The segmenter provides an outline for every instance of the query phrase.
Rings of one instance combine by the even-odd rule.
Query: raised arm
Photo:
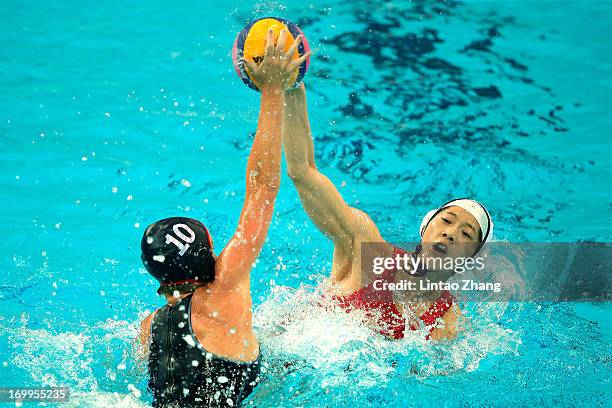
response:
[[[379,236],[378,231],[375,225],[364,212],[348,206],[333,183],[326,176],[319,172],[315,164],[313,142],[308,118],[305,88],[303,84],[297,89],[285,95],[286,108],[284,113],[283,130],[283,141],[288,172],[297,189],[300,199],[305,210],[317,227],[337,244],[350,243],[356,235],[360,234],[366,237]]]
[[[268,36],[264,59],[258,67],[253,61],[244,61],[261,92],[261,102],[258,126],[247,164],[246,177],[246,196],[236,231],[226,247],[220,254],[216,264],[217,284],[234,286],[238,283],[248,283],[250,271],[263,246],[269,227],[274,208],[274,204],[280,185],[280,179],[282,136],[282,121],[284,105],[284,89],[293,71],[302,63],[306,56],[294,60],[292,59],[300,39],[296,40],[289,50],[285,53],[286,30],[282,31],[275,47],[271,29]]]

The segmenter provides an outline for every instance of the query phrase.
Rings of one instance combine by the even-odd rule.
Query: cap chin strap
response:
[[[200,284],[204,285],[207,283],[205,283],[200,280],[194,279],[187,279],[189,280],[184,280],[173,282],[161,283],[160,286],[166,287],[170,286],[174,286],[186,284]]]
[[[165,288],[174,286],[178,286],[182,285],[189,284],[197,285],[198,283],[202,286],[206,285],[199,280],[191,279],[190,280],[186,280],[174,282],[166,283],[161,283],[159,288],[157,292],[158,294],[162,294],[161,293],[162,288]]]

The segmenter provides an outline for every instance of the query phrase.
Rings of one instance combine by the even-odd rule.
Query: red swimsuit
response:
[[[393,301],[392,293],[389,289],[381,290],[376,290],[373,282],[371,284],[354,292],[349,295],[343,296],[333,296],[333,299],[344,309],[348,312],[358,309],[364,310],[367,318],[373,318],[377,320],[379,332],[387,336],[396,339],[403,339],[406,328],[405,319],[399,311]],[[420,320],[427,326],[431,326],[430,333],[434,330],[436,321],[452,306],[454,298],[449,291],[444,291],[428,310],[420,316]],[[381,274],[380,279],[385,282],[393,282],[396,270],[387,270]],[[394,255],[398,254],[402,255],[408,252],[396,247]],[[419,326],[413,322],[409,327],[410,330],[416,330]]]

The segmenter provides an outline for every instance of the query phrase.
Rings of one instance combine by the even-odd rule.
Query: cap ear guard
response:
[[[420,230],[420,236],[423,237],[425,229],[431,220],[439,210],[440,209],[436,209],[428,212],[424,217],[421,223]]]

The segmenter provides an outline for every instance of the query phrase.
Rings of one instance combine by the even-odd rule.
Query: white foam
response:
[[[404,339],[391,341],[364,325],[359,311],[348,313],[337,307],[321,307],[321,290],[305,286],[297,289],[276,286],[267,300],[255,310],[254,320],[258,337],[271,364],[282,365],[288,362],[292,365],[311,367],[322,387],[337,386],[351,386],[366,387],[379,386],[389,381],[391,375],[402,375],[403,368],[395,368],[389,361],[409,365],[407,374],[425,377],[459,371],[474,371],[488,355],[515,353],[520,341],[518,334],[499,325],[498,316],[503,314],[507,304],[499,302],[477,305],[487,312],[483,312],[469,305],[463,311],[471,326],[455,340],[448,342],[426,341],[427,329],[419,331],[406,331]]]

